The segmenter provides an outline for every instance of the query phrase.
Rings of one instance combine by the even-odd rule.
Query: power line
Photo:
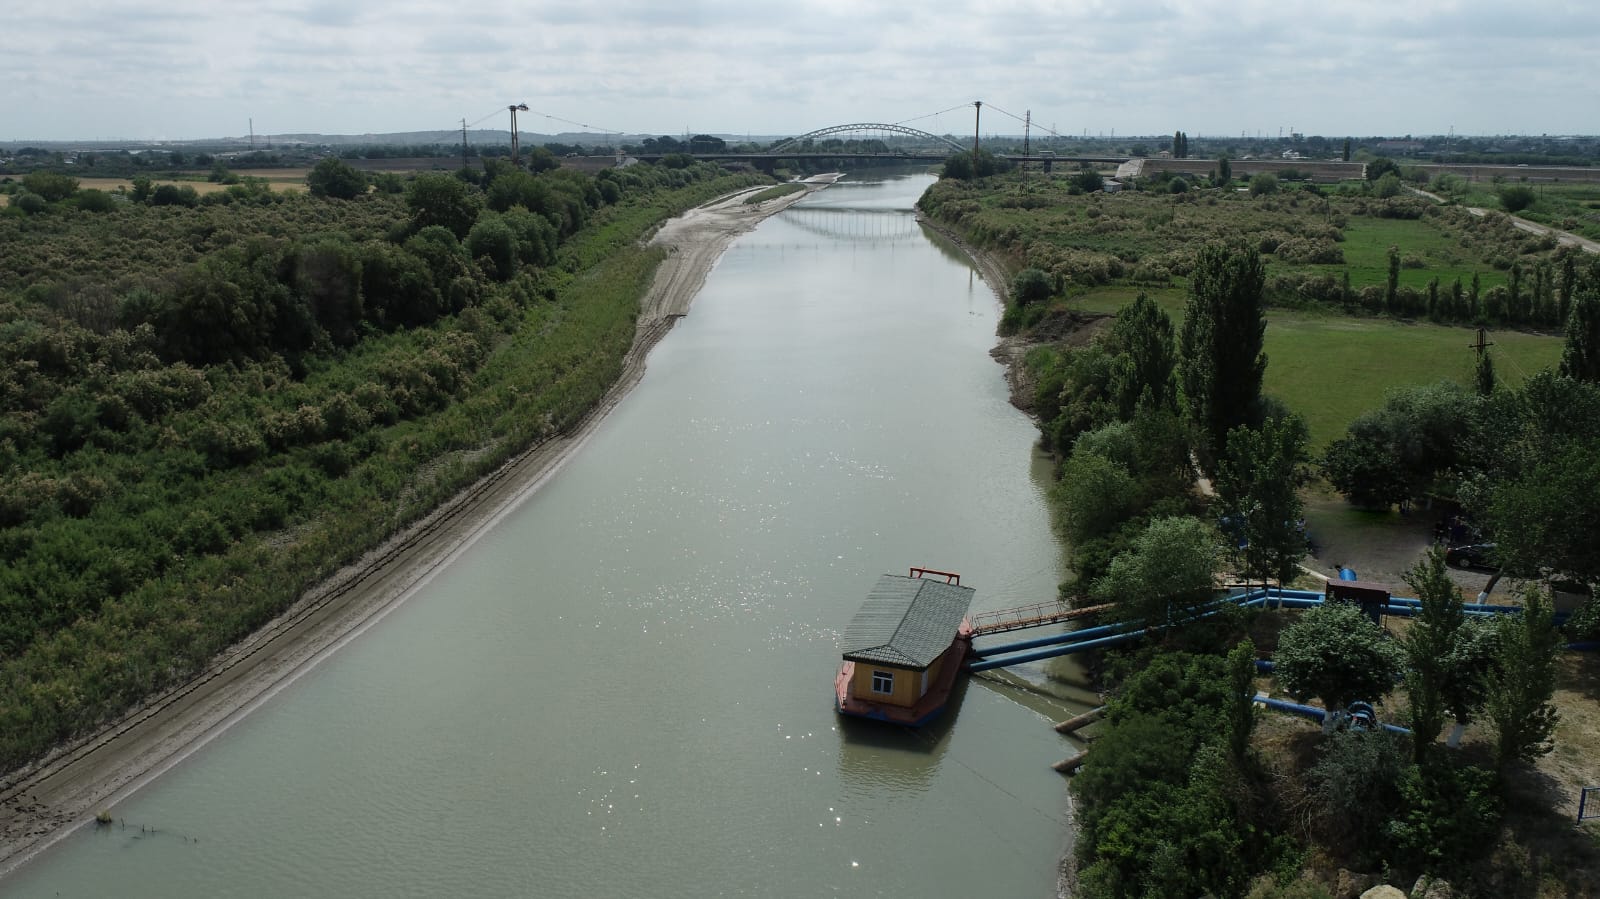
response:
[[[903,125],[920,120],[937,116],[960,109],[968,108],[971,104],[964,102],[943,110],[892,123],[896,125]]]

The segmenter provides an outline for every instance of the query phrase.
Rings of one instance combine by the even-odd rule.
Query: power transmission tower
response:
[[[1025,127],[1023,157],[1029,156],[1030,142],[1031,120],[1031,110],[1025,110]]]
[[[462,156],[464,169],[468,167],[468,159],[469,153],[467,131],[467,124],[464,118],[462,118],[462,135],[463,147]]]
[[[516,119],[518,111],[528,111],[529,107],[524,103],[508,105],[511,121],[511,144],[513,165],[517,165],[519,161],[519,139]]]
[[[973,147],[974,165],[976,167],[976,160],[979,148],[979,135],[981,124],[981,114],[982,100],[974,101],[975,113],[975,126]]]

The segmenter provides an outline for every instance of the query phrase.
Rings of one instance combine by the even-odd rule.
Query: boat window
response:
[[[874,693],[887,694],[892,694],[894,691],[894,676],[892,672],[878,670],[874,670],[872,676],[872,690]]]

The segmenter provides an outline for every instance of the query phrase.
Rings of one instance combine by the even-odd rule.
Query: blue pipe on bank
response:
[[[1017,651],[1093,638],[1111,634],[1125,630],[1127,625],[1118,623],[1051,635],[987,647],[974,647],[974,652],[984,656]]]
[[[1126,624],[1113,624],[974,650],[985,657],[966,665],[968,671],[976,672],[1047,659],[1120,644],[1142,637],[1146,630],[1122,631]],[[1305,590],[1257,589],[1210,604],[1190,621],[1216,614],[1221,605],[1232,602],[1242,607],[1264,606],[1275,601],[1280,607],[1311,608],[1324,604],[1325,595]],[[1384,607],[1384,613],[1411,618],[1420,610],[1420,600],[1399,598],[1401,604],[1396,605],[1394,599]],[[1521,611],[1516,607],[1466,605],[1469,614],[1488,615]],[[1600,650],[1600,641],[1566,644],[1567,649],[1578,651]],[[1256,660],[1257,671],[1270,674],[1275,668],[1272,660]],[[1386,729],[1408,734],[1409,730],[1385,724]],[[1009,654],[1028,649],[1039,650],[1015,655]]]
[[[1326,720],[1327,711],[1317,707],[1273,699],[1262,694],[1257,694],[1253,701],[1275,710],[1284,711],[1310,718],[1320,722]],[[1408,735],[1412,734],[1410,730],[1402,726],[1390,724],[1380,724],[1388,732]]]
[[[1145,629],[1138,630],[1062,646],[1050,646],[1034,652],[1005,657],[983,659],[968,664],[967,669],[973,673],[1027,662],[1036,661],[1119,644],[1140,638],[1145,634]]]

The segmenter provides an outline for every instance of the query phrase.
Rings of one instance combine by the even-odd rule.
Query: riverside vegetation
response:
[[[1054,499],[1077,576],[1062,588],[1152,631],[1150,640],[1105,660],[1108,711],[1078,779],[1077,896],[1330,896],[1340,867],[1392,880],[1442,874],[1473,896],[1589,896],[1600,872],[1600,846],[1572,829],[1564,797],[1542,793],[1531,763],[1551,751],[1558,715],[1553,703],[1560,643],[1596,635],[1596,599],[1558,630],[1546,590],[1552,580],[1591,591],[1600,575],[1600,412],[1600,266],[1542,240],[1511,236],[1506,221],[1473,217],[1357,184],[1322,192],[1236,191],[1228,183],[1157,182],[1112,196],[1096,192],[1096,177],[981,174],[985,163],[966,160],[927,192],[920,206],[1013,273],[1003,326],[1031,343],[1022,397],[1039,419],[1044,445],[1062,458]],[[1300,488],[1321,474],[1359,503],[1384,505],[1429,496],[1458,502],[1494,540],[1507,571],[1525,578],[1522,614],[1485,621],[1467,619],[1438,547],[1406,575],[1424,611],[1398,635],[1377,627],[1353,608],[1334,605],[1302,613],[1209,612],[1219,571],[1256,582],[1292,580],[1305,549]],[[1275,303],[1411,327],[1410,319],[1565,327],[1559,367],[1509,385],[1485,362],[1455,381],[1398,392],[1315,459],[1300,409],[1351,380],[1350,370],[1330,366],[1291,397],[1266,394],[1268,307]],[[1258,647],[1275,657],[1277,688],[1338,710],[1353,699],[1385,703],[1414,736],[1346,729],[1324,734],[1253,711]],[[1447,723],[1483,722],[1495,738],[1452,753],[1437,742]],[[1132,295],[1109,324],[1081,309],[1085,298],[1118,290]],[[1364,267],[1372,247],[1345,252],[1363,230],[1385,235],[1387,266]],[[1152,295],[1164,291],[1182,296],[1178,324]],[[1194,463],[1215,481],[1214,498],[1194,490]],[[1383,379],[1381,364],[1360,375]]]
[[[641,241],[656,224],[714,197],[771,180],[678,158],[589,176],[565,170],[529,171],[488,159],[481,170],[380,179],[376,190],[344,163],[331,159],[312,172],[311,194],[275,193],[247,180],[206,196],[139,185],[125,194],[85,191],[66,175],[35,171],[21,181],[28,200],[0,211],[0,533],[0,769],[10,770],[200,670],[211,657],[282,611],[302,592],[525,448],[576,423],[617,378],[634,334],[639,301],[661,256]]]

